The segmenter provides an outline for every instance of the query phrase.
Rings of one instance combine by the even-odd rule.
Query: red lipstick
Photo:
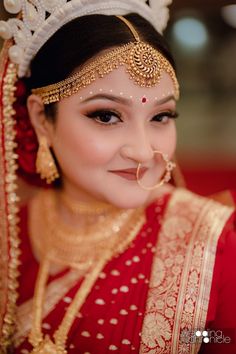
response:
[[[117,170],[113,170],[109,171],[125,179],[130,180],[137,180],[137,168],[128,168],[130,169]],[[144,167],[139,170],[139,178],[142,178],[145,173],[147,170],[148,169]]]

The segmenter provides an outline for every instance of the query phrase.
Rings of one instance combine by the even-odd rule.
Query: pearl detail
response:
[[[5,40],[10,39],[12,36],[11,29],[8,23],[4,21],[0,21],[0,36]]]
[[[16,14],[20,12],[22,8],[22,2],[19,0],[4,0],[4,4],[5,8],[8,12],[12,14]]]
[[[19,64],[23,55],[23,49],[16,45],[13,45],[13,46],[9,48],[9,57],[12,62],[16,64]]]

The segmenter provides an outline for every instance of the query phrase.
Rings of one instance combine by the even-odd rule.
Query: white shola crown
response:
[[[14,44],[9,49],[9,57],[12,62],[18,64],[18,77],[26,76],[29,70],[29,66],[32,59],[48,39],[61,27],[65,24],[74,19],[86,15],[98,14],[111,15],[125,15],[132,12],[136,13],[148,20],[156,29],[160,34],[165,28],[169,18],[169,13],[168,6],[173,0],[149,0],[149,5],[146,4],[146,0],[53,0],[3,0],[4,6],[7,11],[12,14],[17,14],[22,13],[21,19],[17,18],[11,18],[6,21],[0,21],[0,36],[6,39],[14,38]]]

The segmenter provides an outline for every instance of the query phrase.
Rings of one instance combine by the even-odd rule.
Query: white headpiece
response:
[[[150,22],[160,34],[165,28],[169,17],[168,6],[173,0],[149,0],[149,7],[144,0],[51,0],[4,0],[5,9],[10,13],[17,14],[22,11],[22,19],[12,18],[6,21],[0,21],[0,35],[5,39],[9,39],[13,37],[15,44],[9,48],[9,57],[12,62],[19,64],[18,71],[18,76],[22,77],[27,74],[30,62],[39,50],[56,31],[65,24],[74,19],[86,15],[98,14],[111,15],[125,15],[132,12],[140,15]]]

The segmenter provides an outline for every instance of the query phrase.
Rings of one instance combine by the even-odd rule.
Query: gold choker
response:
[[[58,204],[60,200],[57,194],[52,190],[43,191],[32,201],[30,211],[30,231],[31,242],[36,255],[42,260],[47,253],[47,258],[54,263],[64,266],[70,266],[78,269],[85,270],[98,261],[106,248],[111,248],[116,240],[122,244],[122,237],[129,233],[133,226],[143,213],[143,209],[119,209],[111,205],[107,204],[105,209],[92,209],[85,213],[83,208],[81,213],[76,209],[76,213],[67,209],[71,218],[65,222],[61,218],[58,211]],[[73,225],[69,224],[72,219]]]
[[[79,92],[79,90],[88,86],[98,78],[101,78],[105,75],[110,73],[115,69],[123,65],[126,66],[127,71],[136,84],[142,87],[152,87],[159,83],[163,72],[165,72],[169,74],[173,82],[175,90],[175,98],[179,99],[179,85],[173,68],[167,59],[157,50],[147,43],[141,41],[137,32],[129,21],[122,16],[116,16],[127,25],[134,36],[135,41],[116,48],[103,55],[99,55],[96,59],[82,67],[83,68],[66,79],[54,84],[38,88],[32,90],[33,93],[41,97],[44,104],[48,104],[60,101],[62,99]]]
[[[113,208],[114,210],[114,207],[110,204],[103,202],[97,202],[99,201],[91,202],[78,202],[74,200],[71,199],[68,195],[64,193],[60,193],[58,197],[58,203],[62,202],[62,205],[72,214],[77,215],[75,214],[94,215],[103,214],[109,212]]]

